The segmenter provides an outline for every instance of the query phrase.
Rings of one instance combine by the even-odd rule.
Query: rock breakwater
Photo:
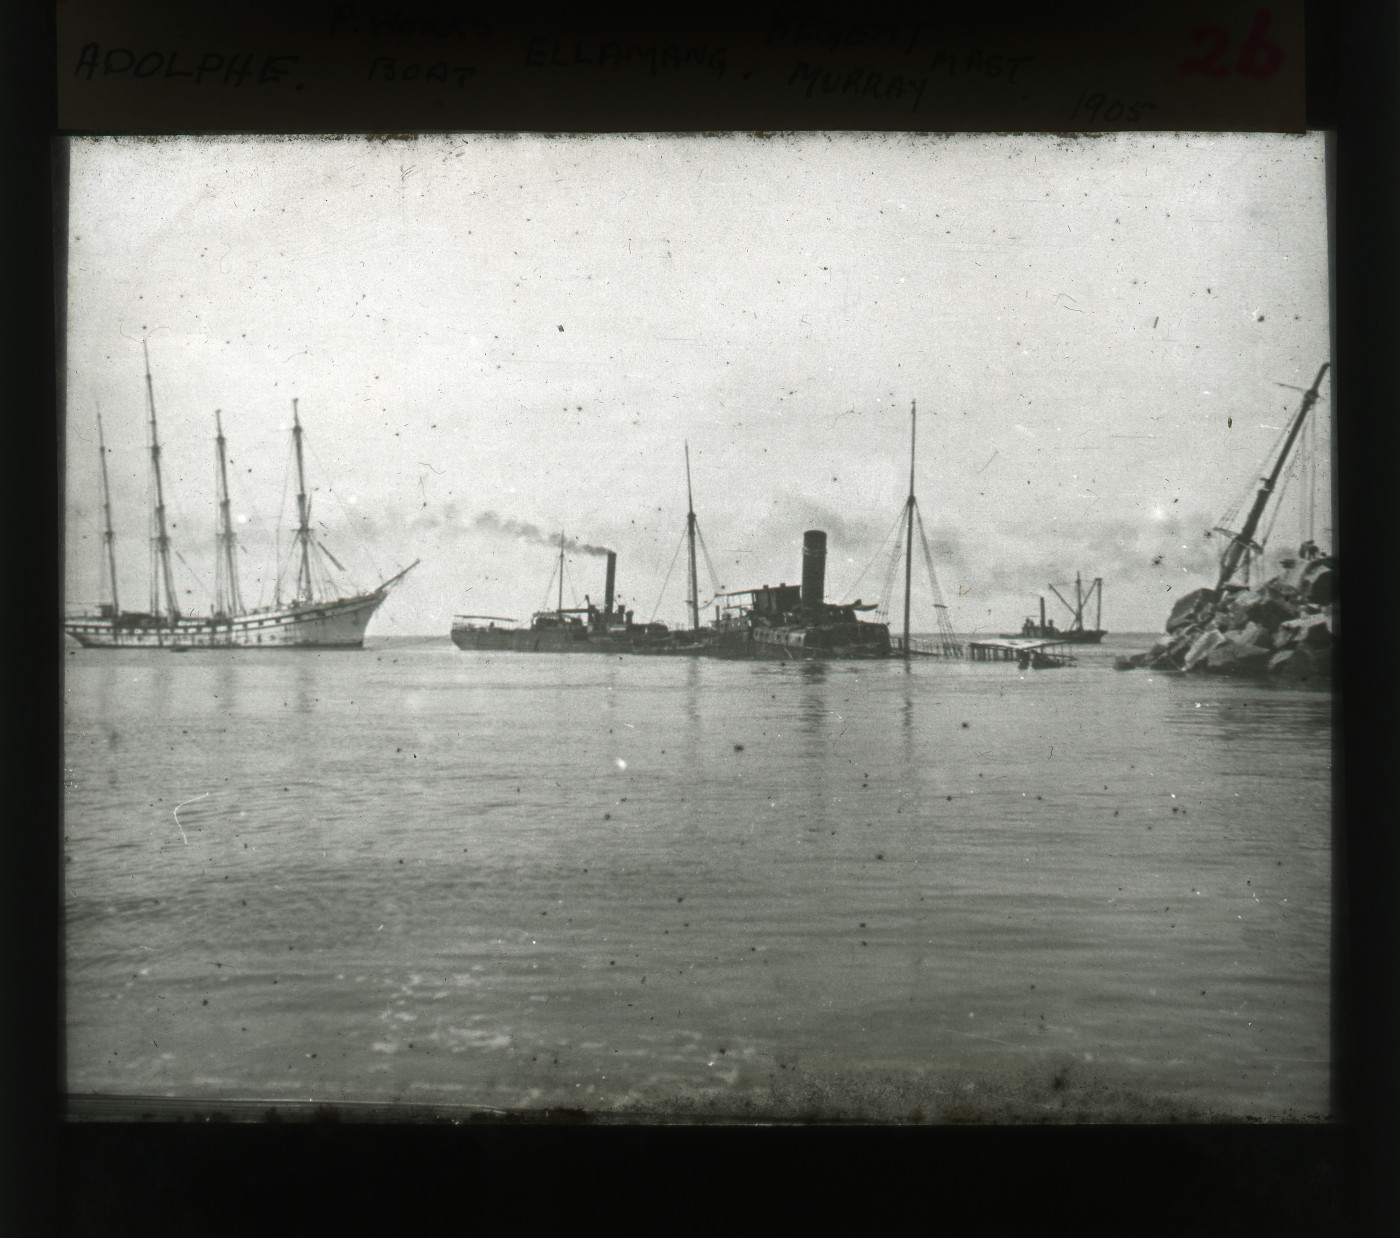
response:
[[[1323,684],[1330,682],[1337,621],[1333,561],[1306,545],[1298,558],[1282,559],[1283,572],[1254,588],[1229,582],[1220,589],[1199,588],[1177,600],[1165,625],[1166,635],[1145,652],[1118,660],[1119,669],[1139,668],[1235,676],[1269,676],[1292,682]]]

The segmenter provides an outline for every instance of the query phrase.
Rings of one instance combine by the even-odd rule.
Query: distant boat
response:
[[[100,419],[98,424],[104,527],[104,569],[108,597],[90,611],[65,617],[64,631],[86,647],[163,649],[178,652],[199,648],[361,648],[368,623],[391,589],[418,561],[366,592],[328,597],[329,574],[321,559],[340,566],[328,550],[312,537],[310,500],[305,484],[301,425],[295,399],[293,431],[298,483],[298,519],[294,547],[298,566],[295,592],[290,599],[257,609],[243,606],[236,561],[237,544],[231,521],[224,438],[220,418],[216,410],[217,484],[216,597],[209,615],[183,614],[176,599],[161,472],[161,456],[148,355],[145,376],[149,418],[153,513],[151,599],[149,611],[121,610],[118,597],[115,545],[106,462]]]
[[[1066,628],[1057,628],[1053,620],[1047,620],[1044,595],[1040,597],[1039,623],[1032,617],[1027,617],[1019,633],[1002,633],[1004,638],[1027,639],[1045,639],[1070,643],[1100,643],[1107,633],[1101,626],[1102,596],[1102,578],[1096,578],[1086,591],[1083,586],[1081,576],[1077,572],[1075,582],[1075,601],[1071,604],[1052,583],[1048,587],[1071,613],[1071,622]],[[1092,599],[1096,604],[1095,627],[1085,627],[1084,613]]]

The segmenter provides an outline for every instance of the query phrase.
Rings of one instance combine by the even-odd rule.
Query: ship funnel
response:
[[[614,601],[615,584],[616,552],[608,550],[607,557],[605,592],[605,601],[604,614],[611,614]]]
[[[803,561],[801,595],[803,604],[814,609],[823,603],[826,553],[826,532],[818,530],[810,530],[804,533]]]

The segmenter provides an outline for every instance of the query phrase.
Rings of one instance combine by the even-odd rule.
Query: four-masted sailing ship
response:
[[[99,417],[104,556],[103,565],[107,596],[94,610],[65,618],[63,630],[87,648],[251,648],[361,648],[367,624],[392,587],[417,565],[418,560],[368,591],[330,597],[329,574],[320,559],[341,566],[311,533],[311,505],[305,481],[303,434],[295,399],[293,403],[293,437],[297,474],[297,525],[293,550],[297,566],[295,590],[288,600],[278,596],[269,607],[246,608],[241,595],[237,565],[237,542],[231,519],[225,446],[220,414],[216,411],[216,477],[218,504],[215,600],[208,615],[184,614],[177,598],[172,567],[152,378],[147,354],[145,380],[149,418],[151,479],[153,497],[149,610],[122,610],[118,596],[115,543],[104,445]]]

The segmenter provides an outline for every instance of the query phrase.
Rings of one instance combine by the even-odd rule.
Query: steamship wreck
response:
[[[219,413],[216,409],[216,473],[218,508],[215,600],[210,615],[184,614],[178,600],[173,573],[161,468],[161,452],[148,356],[145,377],[149,417],[151,482],[153,495],[151,597],[149,611],[122,610],[118,597],[116,556],[105,448],[98,419],[106,600],[94,607],[64,616],[64,631],[85,647],[184,650],[199,648],[361,648],[368,623],[393,586],[417,565],[417,561],[369,591],[332,597],[329,574],[320,560],[322,556],[339,565],[311,533],[311,506],[304,475],[302,429],[293,399],[293,434],[298,486],[298,523],[293,550],[298,565],[295,595],[266,607],[246,608],[241,595],[237,565],[238,545],[231,521],[224,434]]]
[[[730,592],[718,595],[718,615],[708,627],[698,625],[698,604],[693,607],[697,623],[691,630],[671,630],[665,623],[635,623],[634,612],[615,602],[616,551],[607,552],[604,604],[597,608],[586,595],[584,607],[564,607],[562,588],[564,540],[561,536],[559,602],[555,608],[534,613],[528,626],[518,626],[516,619],[487,615],[456,615],[449,635],[459,649],[551,653],[588,653],[735,658],[877,658],[890,656],[888,625],[859,620],[858,613],[875,609],[874,604],[831,605],[823,600],[827,534],[814,530],[804,534],[803,583]]]
[[[558,605],[554,609],[534,612],[528,627],[520,627],[514,619],[488,615],[456,615],[449,636],[459,649],[528,652],[625,654],[653,650],[673,643],[672,634],[664,623],[635,623],[633,611],[615,602],[616,552],[608,550],[603,607],[599,608],[585,594],[585,606],[568,608],[563,606],[563,580],[565,540],[561,534],[558,565],[559,585]]]
[[[804,532],[802,586],[783,584],[720,594],[720,615],[704,634],[704,653],[725,658],[828,659],[889,658],[891,646],[888,624],[861,620],[858,613],[875,610],[877,605],[858,601],[840,606],[824,601],[826,546],[826,532],[817,529]]]

